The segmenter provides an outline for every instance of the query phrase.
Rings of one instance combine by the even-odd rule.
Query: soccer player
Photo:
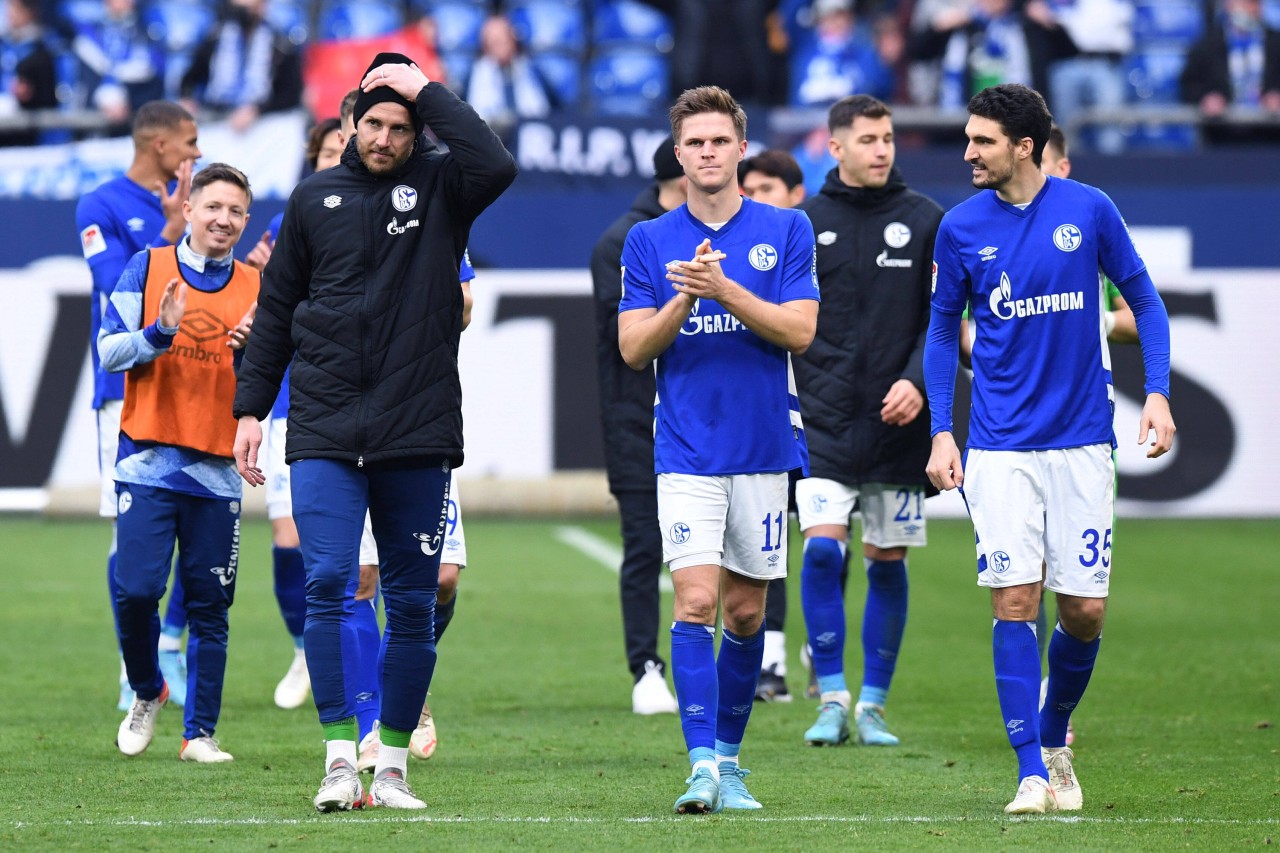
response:
[[[1043,175],[1039,167],[1052,119],[1041,95],[1023,85],[1009,84],[984,89],[970,100],[965,157],[979,193],[945,214],[936,239],[931,321],[924,353],[933,439],[927,474],[938,489],[961,488],[976,532],[979,585],[992,589],[994,668],[1003,724],[1019,763],[1019,790],[1004,811],[1015,814],[1080,809],[1084,800],[1065,738],[1069,715],[1085,693],[1098,653],[1111,572],[1114,464],[1113,401],[1099,269],[1115,282],[1133,311],[1142,345],[1147,395],[1137,433],[1141,444],[1154,432],[1149,458],[1168,452],[1175,432],[1169,406],[1169,326],[1164,306],[1114,204],[1105,194],[1087,185]],[[973,395],[968,446],[962,460],[951,429],[960,314],[971,303],[977,333],[973,353]],[[1058,620],[1049,648],[1049,683],[1043,714],[1036,709],[1041,671],[1034,630],[1042,586],[1057,594]]]
[[[848,740],[851,699],[844,668],[846,618],[841,580],[849,542],[851,516],[857,506],[862,526],[862,555],[868,583],[861,630],[863,661],[862,684],[852,711],[859,743],[887,747],[900,742],[884,721],[885,704],[902,643],[908,611],[908,548],[926,545],[925,499],[931,492],[924,470],[930,447],[924,397],[923,348],[929,321],[930,269],[941,207],[908,187],[895,164],[895,140],[891,109],[870,95],[852,95],[839,101],[829,109],[830,151],[836,162],[820,193],[802,205],[817,233],[817,269],[825,300],[814,343],[795,363],[797,386],[806,421],[812,475],[796,484],[796,502],[804,543],[801,583],[802,603],[821,700],[817,720],[803,735],[811,746],[836,745]]]
[[[180,759],[205,763],[232,761],[214,738],[220,712],[228,633],[228,610],[234,598],[239,550],[241,486],[231,454],[236,424],[229,414],[236,384],[232,351],[243,346],[259,287],[259,272],[233,259],[232,252],[247,222],[252,195],[247,179],[235,168],[217,162],[196,173],[183,211],[192,232],[176,246],[142,250],[131,259],[110,297],[97,343],[102,363],[107,371],[127,371],[116,467],[119,551],[116,604],[121,644],[135,700],[118,729],[117,746],[124,755],[140,755],[153,739],[157,718],[172,690],[160,670],[156,643],[159,626],[157,607],[170,571],[176,539],[190,627],[188,691]]]
[[[610,490],[618,502],[623,550],[619,583],[626,661],[633,678],[632,711],[637,714],[677,713],[679,707],[663,676],[667,667],[658,652],[660,609],[659,581],[662,571],[662,536],[658,526],[656,485],[653,470],[653,406],[655,386],[653,371],[632,371],[622,359],[618,346],[618,307],[622,294],[619,272],[624,243],[632,226],[679,207],[686,199],[684,171],[676,157],[674,140],[669,135],[653,153],[654,182],[635,197],[630,210],[615,220],[596,242],[590,258],[597,334],[597,364],[606,467]]]
[[[139,107],[132,129],[134,157],[126,173],[81,196],[75,212],[83,253],[91,269],[93,285],[91,308],[91,353],[94,376],[94,407],[97,412],[101,485],[99,515],[114,519],[116,515],[115,469],[120,416],[124,391],[124,377],[102,368],[96,342],[108,301],[128,261],[141,249],[177,244],[187,227],[182,208],[188,197],[193,164],[201,155],[197,142],[197,126],[191,114],[175,103],[154,100]],[[171,687],[171,702],[186,705],[186,663],[180,640],[187,623],[180,573],[175,572],[159,643],[161,667]],[[107,580],[113,612],[118,594],[115,577],[117,551],[115,524],[107,564]],[[119,710],[127,711],[134,699],[121,659]]]
[[[286,366],[291,366],[288,446],[294,513],[308,576],[305,648],[314,697],[326,740],[325,777],[313,802],[319,812],[351,809],[365,800],[359,776],[350,643],[344,643],[358,577],[358,545],[366,511],[378,539],[389,636],[382,665],[381,747],[369,793],[370,804],[405,809],[426,808],[406,783],[409,743],[427,693],[436,659],[433,624],[441,549],[447,525],[449,471],[462,461],[461,394],[456,362],[463,306],[457,271],[473,220],[515,180],[515,161],[474,110],[400,54],[379,53],[364,73],[354,112],[356,139],[344,151],[339,166],[305,178],[292,193],[265,278],[253,337],[240,370],[234,414],[239,420],[235,457],[242,477],[253,486],[264,483],[258,460],[262,419],[271,410]],[[422,130],[428,123],[451,150],[418,157]]]
[[[746,150],[746,114],[726,90],[708,85],[683,92],[669,112],[676,152],[687,177],[687,204],[632,228],[622,254],[623,295],[619,308],[619,347],[626,364],[641,371],[656,359],[655,450],[659,522],[675,590],[672,665],[683,731],[693,770],[674,811],[699,815],[727,808],[761,808],[745,787],[738,759],[762,661],[765,593],[768,580],[786,575],[787,471],[806,468],[807,454],[790,368],[790,354],[803,352],[813,339],[820,295],[813,271],[814,237],[804,214],[753,202],[740,196],[736,169]],[[722,605],[724,629],[718,660],[714,648],[716,615]]]
[[[758,202],[782,208],[794,208],[805,199],[803,173],[791,153],[782,150],[770,149],[742,161],[739,166],[739,182],[743,196]],[[769,582],[766,595],[764,649],[761,669],[755,695],[756,700],[786,702],[792,699],[785,679],[787,672],[786,662],[785,625],[787,612],[786,577],[773,579]]]

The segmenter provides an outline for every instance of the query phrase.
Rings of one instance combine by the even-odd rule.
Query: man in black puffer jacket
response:
[[[653,370],[635,371],[622,360],[618,342],[618,306],[622,295],[621,257],[627,234],[636,223],[654,219],[686,202],[684,171],[676,157],[674,139],[668,136],[653,154],[655,181],[635,198],[629,211],[613,222],[593,247],[591,262],[597,338],[597,360],[606,465],[610,490],[619,504],[623,550],[619,582],[626,658],[633,677],[632,709],[636,714],[676,713],[679,708],[664,679],[665,663],[656,649],[659,620],[659,581],[663,574],[662,538],[658,522],[653,434],[655,382]]]
[[[458,271],[473,220],[509,186],[517,171],[512,157],[472,108],[439,83],[432,82],[404,55],[383,53],[376,57],[363,78],[355,109],[356,133],[336,167],[316,173],[299,184],[290,198],[262,286],[251,341],[239,373],[234,415],[240,420],[234,451],[241,474],[253,486],[263,482],[257,456],[262,434],[258,423],[271,409],[286,366],[293,363],[286,460],[290,462],[294,513],[308,576],[304,646],[320,721],[325,731],[327,774],[313,803],[320,812],[355,808],[364,795],[356,770],[353,667],[342,640],[358,575],[358,546],[367,508],[378,543],[388,628],[380,719],[382,746],[368,796],[375,806],[425,808],[404,782],[407,749],[428,689],[436,658],[432,624],[448,498],[449,470],[464,459],[457,356],[463,310]],[[421,154],[425,124],[450,148]]]
[[[854,95],[837,102],[830,110],[831,152],[838,162],[819,194],[800,205],[813,222],[817,245],[817,272],[824,300],[813,345],[793,362],[810,454],[811,476],[796,483],[796,503],[805,542],[802,582],[802,602],[822,704],[817,722],[804,734],[808,743],[835,745],[848,738],[851,697],[844,678],[845,618],[840,577],[845,563],[851,512],[859,507],[868,587],[862,630],[864,669],[861,691],[853,713],[860,743],[891,746],[899,741],[884,726],[884,705],[905,626],[907,606],[906,548],[925,544],[924,502],[931,442],[923,392],[923,346],[928,325],[933,246],[943,211],[931,200],[908,189],[894,165],[893,127],[889,107],[867,95]]]

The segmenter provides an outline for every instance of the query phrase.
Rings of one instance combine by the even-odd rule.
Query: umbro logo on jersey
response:
[[[995,259],[999,248],[991,246],[987,246],[978,252],[982,261],[989,261]]]
[[[342,198],[337,195],[330,195],[323,200],[323,203],[326,208],[332,209],[338,207],[342,202]]]
[[[830,231],[825,231],[819,234],[818,234],[816,239],[819,244],[825,246],[829,246],[835,243],[837,239],[837,233]]]
[[[145,222],[142,218],[136,217],[132,217],[125,222],[131,231],[136,232],[142,231],[145,226]]]

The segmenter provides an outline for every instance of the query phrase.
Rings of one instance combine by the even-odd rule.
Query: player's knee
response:
[[[402,637],[423,638],[428,636],[432,630],[435,601],[433,590],[410,589],[408,590],[384,591],[385,597],[387,624],[392,635]]]
[[[763,607],[755,602],[743,602],[731,607],[726,607],[724,615],[724,622],[726,629],[739,636],[752,636],[757,633],[763,624],[765,612]]]
[[[805,540],[804,553],[803,572],[808,572],[839,575],[844,563],[844,551],[840,542],[836,539],[825,537],[813,537]]]
[[[451,601],[456,593],[460,572],[459,567],[455,564],[442,564],[440,568],[437,597],[437,603],[447,603]]]
[[[1091,642],[1100,635],[1105,617],[1106,599],[1094,599],[1077,598],[1067,601],[1059,601],[1058,619],[1064,631],[1081,642]]]
[[[348,573],[340,571],[315,571],[309,577],[306,584],[306,594],[308,609],[317,608],[322,609],[341,606],[342,602],[348,594]]]
[[[888,559],[874,560],[867,569],[868,582],[870,587],[887,592],[897,592],[905,590],[908,583],[906,567],[902,559]]]
[[[363,565],[359,569],[359,577],[355,599],[361,601],[373,600],[377,590],[379,576],[377,566]]]
[[[676,604],[675,613],[677,621],[682,621],[710,625],[714,624],[717,610],[717,599],[714,591],[702,590],[688,590],[682,594]]]

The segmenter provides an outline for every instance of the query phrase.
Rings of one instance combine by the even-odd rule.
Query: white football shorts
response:
[[[785,577],[787,573],[788,477],[786,472],[721,476],[704,476],[684,474],[659,474],[657,480],[658,515],[663,538],[663,558],[673,572],[692,565],[718,565],[743,576],[763,580]]]
[[[1110,582],[1115,470],[1109,443],[1073,448],[1023,452],[973,449],[967,452],[963,492],[977,537],[978,585],[997,588],[1035,583],[1041,579],[1041,564],[1045,563],[1044,584],[1047,590],[1085,598],[1106,598]]]
[[[289,466],[285,463],[285,452],[287,428],[287,417],[272,417],[265,422],[263,444],[259,449],[259,461],[266,480],[266,491],[265,495],[268,518],[272,520],[292,517],[292,503]]]
[[[862,526],[862,543],[883,549],[906,547],[922,547],[927,544],[924,487],[919,485],[903,485],[872,483],[853,486],[822,478],[805,478],[796,482],[796,502],[801,531],[820,525],[847,526],[857,504]]]
[[[108,400],[97,412],[98,448],[98,456],[100,468],[100,493],[99,516],[114,519],[117,515],[117,499],[115,477],[115,471],[118,448],[121,416],[123,404],[123,400]]]
[[[452,564],[464,569],[467,563],[466,545],[460,507],[460,495],[455,475],[451,472],[444,544],[441,553],[441,564]],[[370,516],[367,512],[360,545],[359,558],[360,565],[379,565],[379,560],[376,542],[373,534]]]

